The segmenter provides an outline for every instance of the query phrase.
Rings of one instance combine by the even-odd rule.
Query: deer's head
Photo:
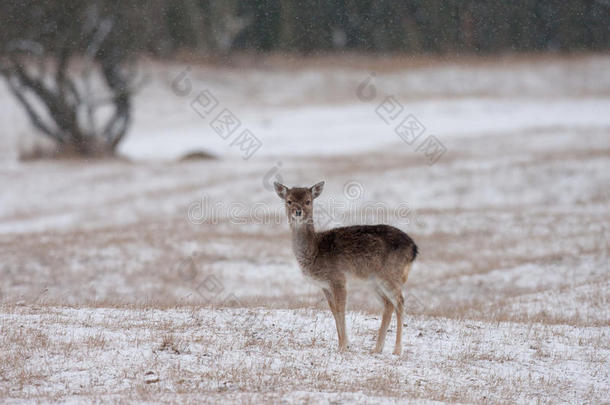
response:
[[[283,199],[285,202],[286,213],[291,225],[313,224],[313,200],[321,194],[324,186],[324,181],[322,181],[309,188],[305,187],[299,187],[289,188],[277,182],[274,183],[274,188],[279,197]]]

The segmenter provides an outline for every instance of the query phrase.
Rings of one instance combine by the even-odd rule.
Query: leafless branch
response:
[[[115,36],[110,35],[115,25],[114,18],[102,18],[95,4],[83,11],[88,23],[83,26],[70,23],[66,29],[57,35],[52,45],[47,49],[38,42],[27,39],[19,39],[7,44],[5,56],[0,62],[0,72],[8,82],[11,91],[22,106],[35,128],[61,145],[69,146],[75,151],[86,154],[112,153],[125,135],[131,119],[131,100],[135,75],[124,68],[128,65],[127,53]],[[99,129],[96,122],[96,114],[101,105],[113,105],[113,113]],[[105,85],[109,96],[100,100],[95,98],[94,83],[98,73]],[[82,67],[79,74],[73,63],[76,58],[82,58]],[[48,74],[46,66],[52,66],[54,70]],[[79,34],[78,40],[74,39],[75,33]],[[31,69],[37,64],[39,69]]]

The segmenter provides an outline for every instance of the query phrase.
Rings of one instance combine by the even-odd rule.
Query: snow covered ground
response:
[[[32,139],[28,122],[3,86],[0,94],[0,399],[17,401],[103,401],[268,402],[540,402],[604,403],[610,401],[610,66],[608,56],[509,59],[408,65],[372,60],[347,65],[307,62],[298,67],[264,62],[257,68],[226,68],[148,63],[142,67],[150,82],[137,97],[134,125],[120,152],[129,159],[97,162],[59,161],[19,162],[17,155]],[[391,332],[382,355],[369,355],[380,320],[380,306],[364,288],[350,290],[348,328],[350,351],[337,354],[335,329],[321,292],[303,281],[291,251],[281,205],[269,186],[277,178],[290,185],[327,181],[317,205],[319,227],[365,222],[393,224],[411,234],[422,253],[405,289],[406,311],[403,356],[391,356]],[[242,124],[225,139],[212,130],[213,121],[226,107]],[[394,129],[410,115],[425,128],[419,137],[401,138]],[[241,148],[236,140],[245,128],[260,141],[256,150]],[[213,153],[218,159],[179,161],[180,155],[199,150]],[[204,114],[201,94],[218,102],[212,112]],[[186,81],[175,79],[188,68]]]

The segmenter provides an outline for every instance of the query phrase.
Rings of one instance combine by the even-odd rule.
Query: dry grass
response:
[[[608,378],[606,365],[609,349],[603,329],[538,324],[494,323],[408,317],[406,353],[400,358],[387,354],[372,356],[369,352],[373,345],[377,319],[361,314],[350,314],[349,321],[352,345],[348,353],[338,354],[331,347],[335,344],[330,314],[306,310],[277,312],[263,309],[237,310],[217,312],[199,309],[156,310],[33,308],[2,306],[2,361],[0,365],[0,396],[32,400],[75,398],[80,401],[95,397],[110,399],[116,396],[146,401],[180,400],[187,403],[201,401],[201,396],[193,398],[195,391],[211,402],[221,398],[230,402],[288,400],[296,395],[318,402],[324,396],[394,402],[403,398],[482,403],[502,401],[543,401],[551,394],[557,400],[570,402],[577,398],[595,402],[603,401],[605,391],[598,381]],[[563,371],[566,364],[580,364],[566,376]],[[32,326],[18,332],[26,318]],[[248,318],[247,313],[256,314],[256,319]],[[588,381],[582,373],[591,373]],[[560,347],[549,342],[562,342]]]
[[[406,70],[452,65],[467,67],[480,67],[493,68],[504,65],[517,66],[525,66],[546,65],[559,62],[563,65],[571,65],[578,66],[582,64],[583,58],[600,58],[600,53],[580,52],[557,54],[548,53],[516,54],[507,53],[499,55],[480,55],[472,54],[450,55],[400,55],[382,54],[378,55],[357,53],[327,54],[321,53],[309,55],[289,54],[284,53],[252,54],[246,52],[242,54],[234,54],[228,57],[218,58],[211,57],[203,58],[191,53],[185,54],[176,58],[182,63],[235,69],[254,68],[294,70],[315,69],[334,69],[338,68],[360,70],[368,70],[385,73],[402,72]]]

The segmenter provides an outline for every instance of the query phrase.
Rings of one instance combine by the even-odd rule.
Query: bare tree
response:
[[[9,88],[24,109],[34,126],[57,144],[59,151],[89,156],[100,156],[113,154],[126,133],[131,119],[131,98],[134,88],[135,76],[129,48],[123,38],[125,21],[117,14],[106,14],[107,7],[101,2],[50,2],[52,5],[30,3],[27,10],[20,9],[19,4],[12,10],[14,18],[20,18],[20,13],[35,21],[26,21],[27,27],[21,30],[18,26],[10,33],[0,60],[0,73],[5,78]],[[25,23],[21,21],[10,20],[14,24]],[[40,19],[38,26],[35,18]]]

